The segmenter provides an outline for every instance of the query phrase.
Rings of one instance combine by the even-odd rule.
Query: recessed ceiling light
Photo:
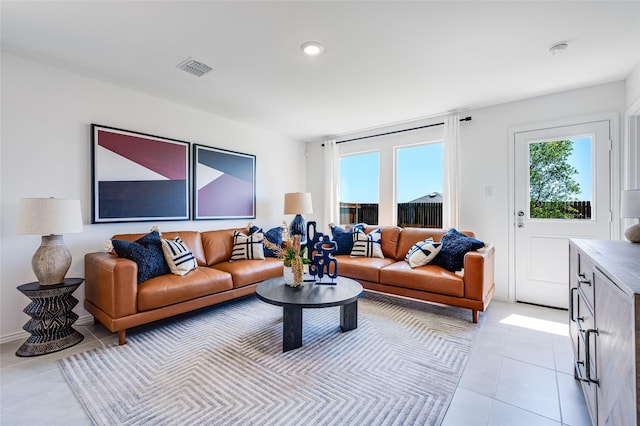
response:
[[[300,47],[301,49],[306,55],[313,56],[319,55],[324,49],[324,47],[321,43],[314,41],[310,41],[303,43]]]
[[[559,42],[551,46],[549,50],[552,55],[557,55],[555,54],[560,53],[568,49],[569,45],[565,42]]]

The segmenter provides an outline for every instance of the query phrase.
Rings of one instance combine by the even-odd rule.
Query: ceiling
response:
[[[1,1],[1,41],[3,50],[148,94],[301,140],[311,140],[377,126],[495,104],[551,93],[625,79],[640,60],[640,1],[497,1],[379,1],[375,2],[293,1],[284,2],[264,1]],[[209,65],[215,70],[199,78],[175,68],[177,64],[189,57]],[[322,42],[326,48],[320,56],[310,58],[301,53],[299,46],[310,39]],[[551,55],[548,48],[560,41],[567,41],[570,47],[562,54]]]

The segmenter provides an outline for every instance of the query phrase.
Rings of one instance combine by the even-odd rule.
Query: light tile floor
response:
[[[502,303],[493,301],[485,314],[485,319],[442,426],[468,426],[481,425],[486,426],[569,425],[574,426],[591,425],[584,399],[579,386],[573,377],[573,355],[568,334],[568,312],[523,304]]]
[[[591,425],[580,388],[573,378],[570,341],[567,335],[567,312],[528,305],[493,301],[487,313],[478,338],[443,423],[443,426],[554,425]],[[25,425],[91,425],[90,420],[63,378],[55,360],[97,347],[117,345],[117,337],[100,325],[82,325],[75,328],[86,337],[80,344],[58,353],[32,358],[20,358],[13,355],[23,340],[0,344],[0,424],[4,426]],[[553,332],[536,330],[516,324],[528,319],[544,330],[552,329]]]

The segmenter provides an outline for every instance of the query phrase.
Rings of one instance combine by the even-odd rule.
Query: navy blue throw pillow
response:
[[[138,266],[138,283],[140,283],[157,276],[172,273],[166,262],[162,248],[162,243],[160,235],[158,231],[154,231],[133,242],[122,240],[112,240],[113,249],[119,257],[125,258],[134,261]]]
[[[441,239],[442,248],[438,254],[431,263],[442,267],[452,272],[462,270],[464,266],[464,257],[466,253],[484,247],[484,242],[471,237],[466,236],[455,229],[451,229]]]
[[[355,230],[360,230],[364,231],[364,225],[357,224],[347,230],[342,227],[338,226],[333,226],[331,229],[332,237],[333,241],[337,243],[337,250],[334,255],[350,255],[353,248],[353,234]]]
[[[280,226],[271,229],[264,233],[264,238],[273,244],[279,247],[282,246],[283,240],[282,234],[283,228]],[[264,250],[265,257],[277,257],[277,251],[269,249],[265,247]]]

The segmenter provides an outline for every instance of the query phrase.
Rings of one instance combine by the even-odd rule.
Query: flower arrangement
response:
[[[292,269],[293,275],[293,286],[297,286],[303,282],[303,265],[311,263],[309,259],[303,257],[306,249],[307,248],[301,247],[300,239],[300,235],[294,235],[296,236],[284,238],[282,246],[278,246],[265,239],[263,242],[264,246],[276,252],[277,257],[283,260],[284,266]]]

